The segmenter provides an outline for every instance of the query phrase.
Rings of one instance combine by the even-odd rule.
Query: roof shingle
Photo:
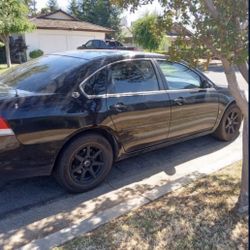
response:
[[[83,31],[102,32],[109,33],[113,32],[113,30],[105,27],[93,24],[88,22],[82,21],[76,19],[71,20],[67,19],[60,19],[50,18],[48,14],[45,16],[35,17],[30,19],[30,21],[38,28],[36,29],[41,29],[62,30],[68,30]]]

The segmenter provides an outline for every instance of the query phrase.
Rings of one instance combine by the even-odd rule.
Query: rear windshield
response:
[[[54,55],[47,55],[20,65],[9,70],[0,76],[0,84],[11,87],[17,89],[33,92],[42,92],[53,93],[59,89],[65,89],[65,84],[70,84],[70,79],[71,75],[69,74],[73,69],[78,67],[86,62],[86,60],[77,58],[64,56]]]

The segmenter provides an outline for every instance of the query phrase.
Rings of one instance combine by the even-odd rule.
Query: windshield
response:
[[[64,84],[66,79],[71,71],[86,62],[86,60],[72,57],[53,55],[47,55],[34,60],[33,60],[11,69],[1,75],[0,76],[0,88],[8,88],[6,87],[17,89],[33,92],[44,92],[53,93]]]

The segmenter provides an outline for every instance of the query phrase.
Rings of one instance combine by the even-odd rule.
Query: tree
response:
[[[241,186],[239,198],[235,208],[238,212],[242,213],[248,211],[248,190],[249,186],[248,179],[249,174],[248,165],[248,123],[249,119],[248,114],[248,101],[244,93],[240,90],[238,81],[236,77],[236,69],[237,67],[248,84],[248,0],[159,0],[166,12],[171,11],[174,15],[175,21],[184,27],[188,28],[192,28],[193,34],[190,38],[190,42],[194,55],[199,56],[197,52],[201,47],[207,50],[215,56],[221,59],[228,84],[229,90],[234,97],[238,106],[241,110],[244,117],[243,126],[243,156],[242,171]],[[128,8],[131,4],[133,9],[142,4],[146,4],[152,2],[151,0],[112,0],[123,8]]]
[[[133,23],[132,27],[132,31],[135,43],[136,43],[146,49],[150,50],[150,51],[158,49],[159,46],[164,36],[164,33],[162,29],[158,24],[158,18],[156,14],[146,14],[145,16],[139,19]]]
[[[1,18],[0,25],[0,42],[4,43],[6,52],[6,58],[8,67],[11,67],[10,49],[9,46],[9,38],[10,34],[17,33],[22,33],[27,31],[31,31],[35,27],[29,21],[27,17],[28,13],[28,9],[27,7],[22,1],[18,0],[6,0],[4,1],[0,1],[0,14]]]
[[[32,16],[36,16],[37,12],[37,1],[35,0],[26,0],[24,1],[27,6],[28,6],[29,10],[29,16],[34,17]]]
[[[53,12],[59,9],[59,7],[57,1],[58,0],[48,0],[47,4],[47,8],[49,8],[50,12]]]
[[[94,18],[93,19],[94,13],[94,4],[97,2],[94,0],[79,0],[78,9],[78,18],[84,21],[91,22],[92,22]]]
[[[78,16],[78,6],[79,8],[77,1],[78,0],[71,0],[69,4],[68,9],[70,14],[76,17]]]
[[[112,5],[110,0],[81,0],[79,1],[78,2],[78,9],[76,17],[80,19],[81,20],[89,22],[109,28],[113,29],[116,33],[117,37],[120,33],[120,24],[121,18],[120,20],[121,9],[116,6]]]
[[[44,15],[49,14],[51,12],[49,8],[48,7],[44,7],[43,9],[42,7],[39,13],[39,14]]]

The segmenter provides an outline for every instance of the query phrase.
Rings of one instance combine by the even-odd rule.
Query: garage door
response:
[[[45,54],[50,53],[64,51],[68,49],[67,46],[67,36],[63,35],[41,35],[39,36],[40,42],[40,46],[41,50],[45,52]]]
[[[45,54],[70,50],[74,50],[88,41],[92,39],[104,39],[105,35],[104,33],[85,32],[85,33],[80,34],[80,31],[78,35],[74,32],[62,31],[57,31],[57,32],[53,34],[52,31],[48,32],[43,31],[39,34],[38,35],[38,41],[39,39],[38,45],[41,50],[44,51]],[[38,46],[33,46],[36,47]]]
[[[68,50],[73,50],[80,46],[84,44],[88,41],[95,38],[93,37],[95,36],[68,36],[69,46]]]

